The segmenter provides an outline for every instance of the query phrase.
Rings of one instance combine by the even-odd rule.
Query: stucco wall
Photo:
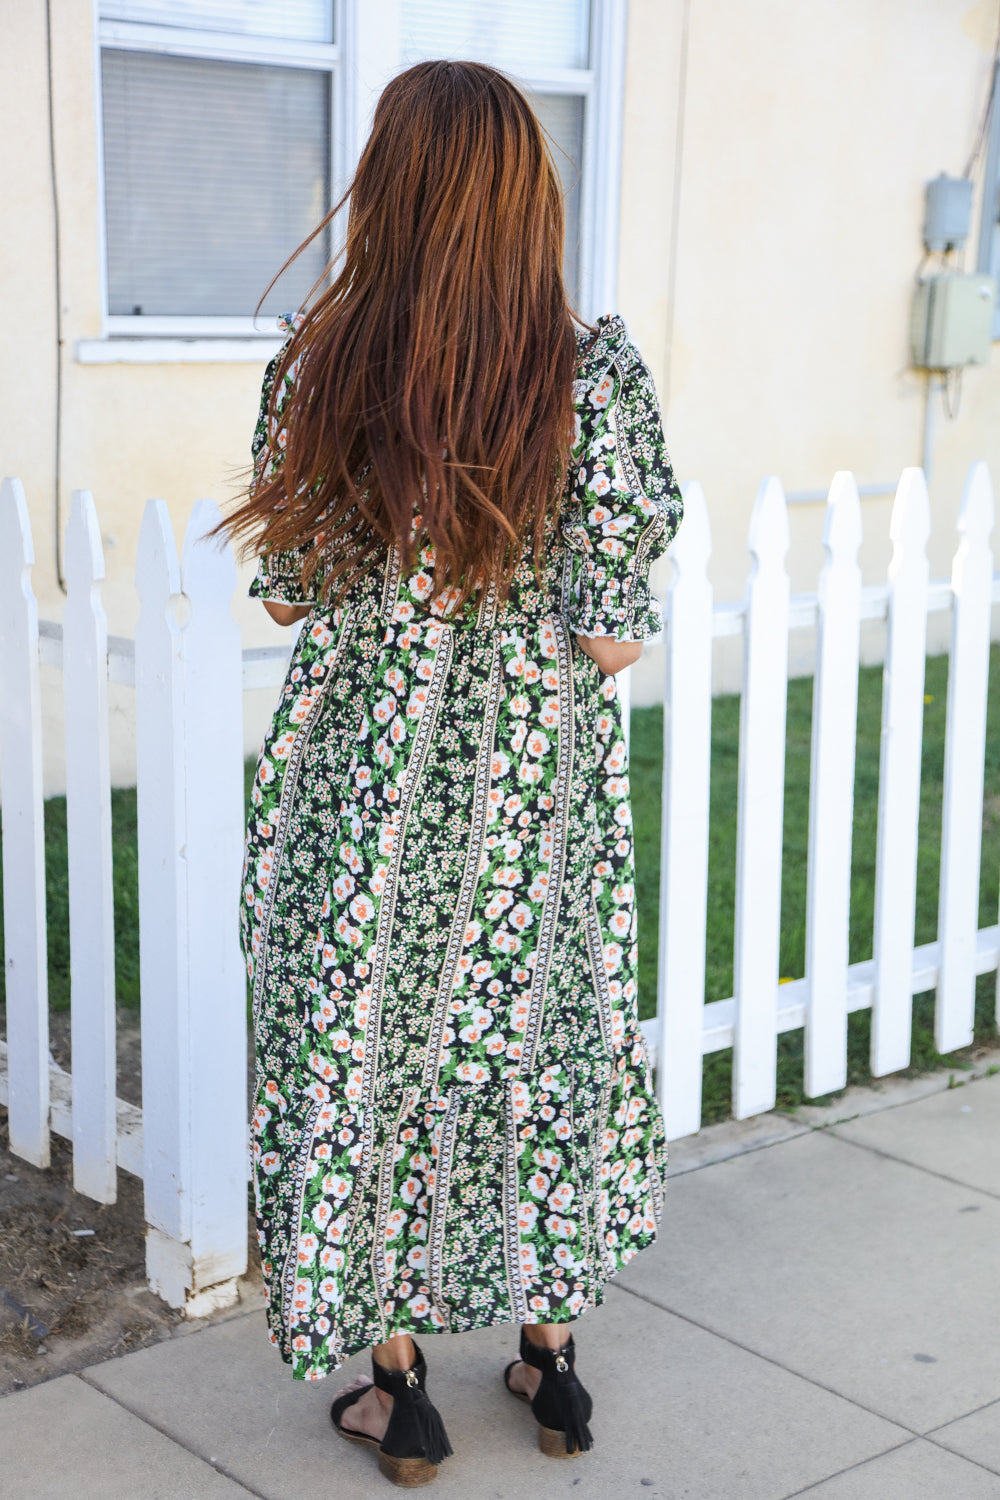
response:
[[[703,481],[714,526],[712,574],[718,599],[740,595],[747,570],[746,531],[755,490],[763,473],[778,472],[789,489],[824,487],[836,468],[853,468],[860,482],[893,481],[922,455],[925,377],[907,367],[907,325],[913,275],[919,260],[924,181],[939,171],[961,172],[985,98],[999,0],[964,7],[951,0],[768,0],[752,7],[737,0],[630,0],[620,240],[619,305],[653,370],[663,398],[668,440],[679,476]],[[104,531],[108,577],[105,598],[112,632],[130,634],[137,610],[131,580],[141,507],[150,494],[166,499],[179,537],[191,503],[202,494],[226,500],[247,457],[263,363],[82,365],[73,357],[76,340],[100,335],[96,80],[92,11],[82,0],[52,0],[55,149],[61,233],[62,309],[62,514],[74,486],[93,489]],[[54,541],[56,322],[44,7],[0,0],[5,45],[0,51],[0,97],[16,143],[0,157],[0,198],[14,232],[0,236],[0,293],[12,333],[0,371],[0,469],[24,479],[38,556],[34,580],[43,618],[61,616]],[[932,472],[932,575],[948,573],[964,471],[973,458],[986,458],[1000,478],[1000,355],[989,369],[967,371],[958,420],[937,419]],[[813,588],[821,559],[822,506],[792,508],[792,588]],[[865,499],[865,581],[881,580],[887,563],[889,499]],[[248,645],[282,639],[257,606],[240,597],[233,605]],[[656,698],[661,654],[653,647],[634,674],[636,702]],[[53,727],[46,759],[50,789],[60,784],[56,683],[45,692]],[[128,780],[131,756],[127,703],[120,706],[115,776]],[[734,686],[738,651],[719,654],[717,686]],[[257,740],[267,694],[249,707],[247,745]],[[807,642],[794,641],[793,666],[807,665]],[[945,644],[938,621],[930,644]]]
[[[620,251],[620,305],[653,369],[663,398],[668,442],[679,475],[702,480],[714,525],[711,574],[718,599],[741,596],[748,563],[745,535],[760,476],[775,471],[789,490],[825,488],[836,469],[853,469],[860,483],[896,482],[903,466],[921,463],[926,377],[908,366],[908,320],[914,274],[920,259],[924,182],[939,172],[962,173],[987,94],[1000,8],[995,0],[964,7],[951,0],[770,0],[752,7],[734,0],[631,0]],[[937,397],[931,478],[931,576],[949,574],[962,483],[970,461],[985,457],[1000,480],[1000,353],[988,368],[966,371],[958,420],[946,421]],[[789,564],[793,590],[812,589],[822,560],[822,505],[793,507]],[[865,582],[885,579],[890,498],[863,500]],[[636,702],[652,698],[660,653],[650,652],[634,676]],[[717,685],[735,687],[738,653],[728,652]],[[945,649],[947,624],[939,617],[928,630],[931,649]],[[792,641],[793,666],[806,660],[802,642]]]

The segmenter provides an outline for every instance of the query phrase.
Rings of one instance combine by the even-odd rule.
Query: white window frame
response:
[[[335,42],[329,45],[102,19],[99,0],[93,0],[94,65],[96,109],[101,338],[77,341],[77,359],[85,363],[261,360],[279,346],[274,320],[248,317],[168,317],[111,315],[108,311],[106,220],[101,73],[101,47],[328,70],[331,89],[331,166],[333,201],[345,190],[368,132],[375,102],[384,84],[402,67],[398,0],[334,0]],[[616,310],[619,214],[627,13],[627,0],[591,0],[590,65],[587,69],[520,69],[516,78],[529,92],[574,94],[584,99],[584,117],[580,207],[579,310],[587,320]]]
[[[618,310],[618,262],[627,26],[627,0],[591,0],[590,83],[585,97],[584,140],[581,193],[580,310],[589,320]]]
[[[978,243],[977,269],[981,272],[991,275],[1000,283],[1000,61],[994,67],[991,89],[990,124],[987,142]],[[992,340],[1000,340],[1000,297],[998,297],[993,319]]]
[[[303,68],[328,72],[331,101],[331,183],[334,202],[348,179],[354,133],[347,115],[351,101],[344,82],[349,63],[343,40],[350,27],[345,12],[353,8],[353,0],[334,0],[334,43],[310,42],[102,18],[100,0],[95,0],[93,11],[94,71],[95,77],[101,339],[78,341],[77,358],[84,363],[259,360],[279,345],[275,317],[112,315],[108,309],[106,207],[101,52],[105,47],[170,55]]]

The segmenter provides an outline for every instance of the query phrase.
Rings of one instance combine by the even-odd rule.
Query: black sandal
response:
[[[592,1398],[574,1374],[575,1347],[572,1335],[564,1346],[557,1350],[535,1346],[528,1340],[522,1325],[520,1340],[520,1356],[505,1368],[504,1379],[507,1389],[521,1401],[530,1401],[532,1412],[539,1426],[539,1448],[548,1457],[572,1457],[593,1447],[592,1436],[588,1425],[592,1412]],[[510,1372],[520,1361],[538,1370],[542,1377],[534,1398],[514,1390],[510,1384]]]
[[[394,1397],[386,1433],[381,1442],[366,1433],[343,1428],[341,1420],[345,1411],[363,1396],[370,1386],[345,1392],[332,1403],[330,1414],[332,1423],[343,1437],[377,1448],[380,1471],[392,1482],[401,1487],[417,1487],[435,1480],[438,1464],[453,1453],[440,1415],[427,1396],[425,1390],[427,1367],[419,1347],[414,1342],[415,1360],[410,1369],[403,1371],[384,1369],[372,1358],[374,1387]]]

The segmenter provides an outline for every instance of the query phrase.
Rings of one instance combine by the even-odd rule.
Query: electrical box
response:
[[[918,283],[914,297],[911,315],[911,347],[913,364],[918,367],[936,370],[956,369],[971,364],[985,364],[990,361],[992,345],[992,322],[998,287],[992,276],[976,273],[947,272],[931,276]]]
[[[969,232],[971,217],[973,184],[970,179],[950,177],[943,173],[928,182],[925,189],[925,214],[923,232],[925,249],[929,252],[947,252],[964,246]]]

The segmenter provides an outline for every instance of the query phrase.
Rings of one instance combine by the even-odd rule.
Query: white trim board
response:
[[[214,338],[187,337],[175,335],[167,337],[130,337],[77,340],[75,347],[76,362],[83,364],[240,363],[264,363],[280,350],[282,339],[272,337]]]

